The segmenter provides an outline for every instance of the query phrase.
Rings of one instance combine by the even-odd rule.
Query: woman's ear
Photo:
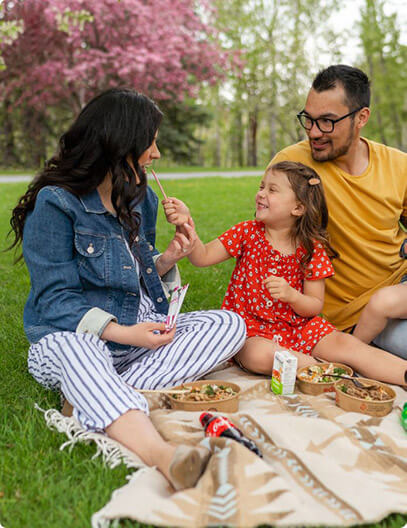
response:
[[[306,209],[304,205],[300,202],[298,202],[294,209],[290,213],[294,216],[302,216],[305,212]]]

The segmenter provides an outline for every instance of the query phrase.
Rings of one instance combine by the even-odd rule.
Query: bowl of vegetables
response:
[[[389,386],[381,382],[369,379],[357,377],[357,386],[350,380],[341,379],[336,382],[334,386],[336,393],[336,402],[338,406],[347,411],[354,412],[358,412],[377,417],[383,417],[391,412],[396,395],[395,391]]]
[[[353,376],[353,370],[347,365],[339,363],[321,363],[314,365],[300,368],[297,372],[297,385],[300,390],[306,394],[317,395],[327,392],[335,392],[334,386],[338,379],[338,378],[333,375],[342,376]]]
[[[169,394],[168,395],[171,407],[174,409],[190,411],[205,411],[234,412],[238,411],[240,390],[239,385],[228,381],[220,380],[200,380],[186,383],[173,388],[178,392]]]

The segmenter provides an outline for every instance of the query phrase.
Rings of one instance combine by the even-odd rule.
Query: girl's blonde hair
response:
[[[331,258],[335,258],[339,255],[331,246],[329,240],[329,236],[327,232],[328,218],[328,209],[321,180],[316,171],[310,167],[298,162],[284,161],[275,164],[268,168],[267,171],[276,171],[285,173],[296,198],[305,208],[303,215],[297,217],[291,234],[293,239],[303,245],[306,251],[305,255],[301,262],[301,265],[304,271],[311,260],[313,253],[315,241],[319,241],[324,247]]]

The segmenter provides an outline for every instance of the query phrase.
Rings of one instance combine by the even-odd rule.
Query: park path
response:
[[[160,172],[159,175],[160,179],[164,180],[181,179],[190,179],[212,177],[219,177],[232,178],[250,176],[258,176],[262,175],[264,171],[258,170],[249,170],[245,171],[208,171],[184,173],[170,173]],[[29,182],[34,176],[29,174],[17,175],[4,175],[0,174],[0,183],[6,183]]]

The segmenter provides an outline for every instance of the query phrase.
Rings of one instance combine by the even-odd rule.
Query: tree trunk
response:
[[[275,114],[274,109],[271,109],[269,116],[269,129],[270,139],[269,143],[270,153],[270,160],[273,158],[277,151],[277,122]]]
[[[41,167],[46,159],[46,137],[45,118],[44,114],[32,108],[26,108],[24,117],[25,129],[30,131],[30,138],[26,145],[26,164],[33,168],[37,168]]]
[[[258,120],[259,108],[257,104],[254,104],[253,108],[249,111],[248,118],[247,155],[247,162],[249,166],[257,167],[257,140],[258,124]]]
[[[216,124],[215,135],[215,140],[214,161],[214,166],[219,167],[221,166],[221,140],[222,142],[220,127],[220,121],[219,112],[217,112]]]
[[[386,135],[385,137],[383,122],[381,114],[380,107],[381,101],[379,93],[373,90],[372,96],[375,106],[375,114],[377,119],[378,125],[380,132],[381,142],[386,145],[387,145]],[[369,67],[369,75],[371,83],[373,84],[375,75],[373,61],[372,56],[368,54],[367,58]],[[367,55],[367,49],[366,52]]]
[[[257,139],[258,117],[258,109],[257,104],[253,110],[249,112],[248,137],[248,165],[256,167],[257,165]]]
[[[243,148],[244,135],[243,128],[243,118],[240,104],[239,106],[234,112],[233,124],[232,125],[233,129],[231,132],[231,140],[232,162],[233,166],[243,167],[244,163]]]
[[[14,140],[14,133],[13,122],[11,117],[10,108],[10,102],[8,98],[4,100],[3,107],[3,124],[4,146],[4,151],[2,163],[5,167],[9,167],[14,166],[18,164],[18,158],[17,158]]]

